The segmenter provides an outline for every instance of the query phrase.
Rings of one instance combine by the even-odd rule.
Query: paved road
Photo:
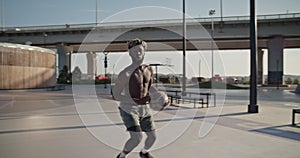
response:
[[[300,95],[290,93],[291,89],[281,89],[263,88],[258,90],[258,101],[260,113],[256,114],[247,114],[248,96],[248,90],[242,90],[227,91],[223,95],[226,100],[221,100],[218,96],[218,107],[194,109],[192,104],[182,104],[178,107],[171,107],[164,111],[154,114],[158,131],[158,141],[155,145],[153,155],[158,158],[181,158],[185,157],[192,158],[204,157],[209,158],[221,157],[226,158],[300,158],[300,126],[291,126],[291,109],[300,107]],[[25,91],[0,91],[0,158],[80,158],[84,157],[95,158],[114,158],[118,153],[120,148],[128,137],[118,113],[118,104],[110,99],[109,90],[97,86],[95,90],[90,92],[85,91],[76,93],[76,89],[68,86],[66,90],[60,91],[33,90]],[[137,153],[131,153],[128,158],[138,158]],[[300,123],[300,116],[296,118]]]

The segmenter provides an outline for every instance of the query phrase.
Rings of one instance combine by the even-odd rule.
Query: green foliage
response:
[[[292,84],[292,79],[290,78],[286,78],[288,79],[284,82],[287,84]]]
[[[68,73],[68,67],[65,65],[64,65],[62,70],[60,70],[59,76],[57,80],[57,83],[64,84],[71,83],[72,75],[71,73]]]
[[[298,79],[294,79],[293,84],[299,84],[299,80]]]

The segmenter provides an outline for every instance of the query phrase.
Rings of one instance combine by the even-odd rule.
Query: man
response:
[[[123,150],[116,158],[124,158],[141,142],[142,138],[142,132],[146,132],[147,137],[145,141],[144,147],[139,154],[141,158],[152,158],[153,156],[149,154],[149,150],[154,143],[156,138],[155,127],[152,115],[150,113],[150,109],[148,104],[150,100],[149,94],[157,90],[153,87],[151,87],[153,80],[153,71],[151,67],[142,64],[144,59],[145,51],[147,46],[146,42],[140,39],[134,39],[128,42],[128,46],[129,54],[132,60],[132,63],[122,71],[120,73],[113,89],[113,96],[116,100],[120,101],[120,107],[119,105],[120,114],[125,125],[130,134],[130,137],[125,144]]]

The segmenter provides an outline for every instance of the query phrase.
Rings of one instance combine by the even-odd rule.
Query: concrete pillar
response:
[[[258,72],[257,77],[257,84],[262,84],[260,85],[264,84],[263,68],[263,57],[264,51],[262,49],[258,49],[257,64],[258,62],[257,67],[257,74]]]
[[[283,56],[284,42],[284,38],[281,36],[277,36],[268,41],[268,85],[282,85],[283,75]]]
[[[96,75],[97,67],[97,62],[96,60],[97,54],[93,52],[88,52],[86,56],[87,56],[87,70],[88,78],[91,79],[95,79]]]
[[[68,46],[65,46],[64,43],[60,43],[56,45],[58,56],[58,65],[59,71],[63,69],[64,64],[65,65],[69,68],[68,69],[70,73],[71,65],[71,59],[72,47]]]

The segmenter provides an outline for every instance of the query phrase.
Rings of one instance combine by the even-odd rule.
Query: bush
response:
[[[65,64],[62,70],[61,69],[57,80],[57,84],[58,83],[62,84],[71,83],[72,75],[71,73],[68,73],[68,68]]]
[[[299,84],[299,80],[298,79],[294,79],[293,84]]]

